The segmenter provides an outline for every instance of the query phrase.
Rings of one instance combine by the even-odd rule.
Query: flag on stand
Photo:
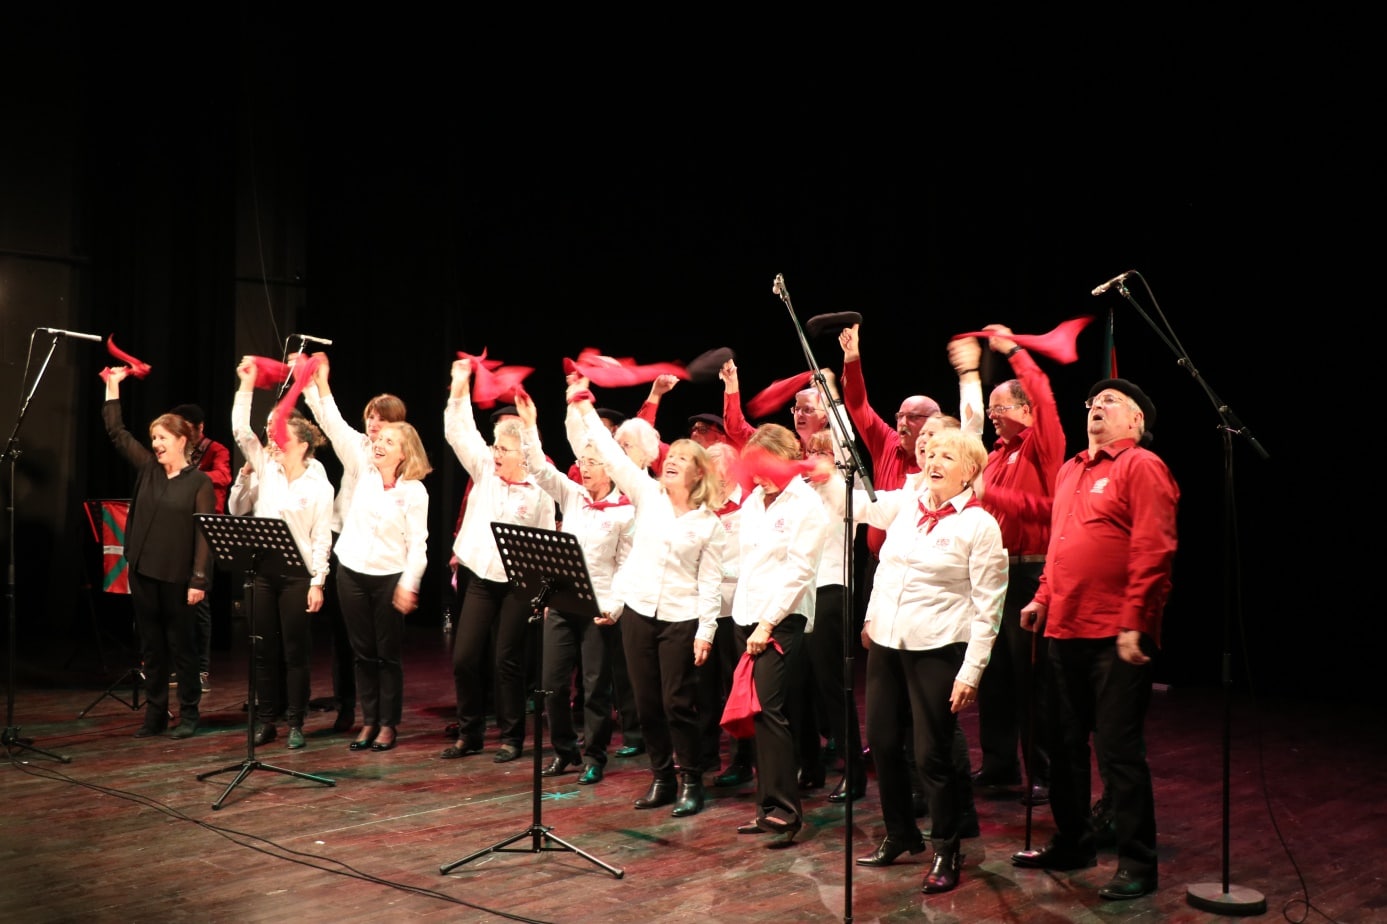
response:
[[[1117,361],[1115,349],[1115,312],[1110,308],[1108,314],[1105,329],[1105,338],[1103,354],[1103,367],[1101,375],[1102,379],[1114,378],[1118,377]]]
[[[113,593],[129,593],[128,576],[128,563],[124,555],[125,533],[130,502],[124,500],[101,500],[101,539],[103,550],[103,572],[102,591]]]

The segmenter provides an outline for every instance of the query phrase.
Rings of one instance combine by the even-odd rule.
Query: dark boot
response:
[[[923,881],[922,890],[926,895],[949,891],[957,887],[963,856],[956,846],[950,849],[941,849],[937,850],[930,870]]]
[[[660,777],[656,776],[645,794],[634,801],[634,807],[638,809],[649,809],[669,804],[674,801],[675,793],[675,780],[672,776],[668,777]]]
[[[682,817],[697,814],[703,808],[704,800],[704,790],[700,772],[682,772],[677,801],[671,813],[674,817]]]

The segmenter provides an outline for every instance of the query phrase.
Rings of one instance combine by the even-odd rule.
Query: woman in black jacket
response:
[[[189,462],[194,427],[183,418],[173,414],[161,414],[149,426],[151,450],[125,428],[119,401],[119,385],[129,372],[129,367],[113,367],[107,371],[103,423],[116,450],[136,471],[126,528],[125,547],[131,596],[142,652],[147,704],[143,723],[135,737],[163,734],[169,724],[169,674],[172,667],[183,678],[197,678],[199,669],[197,606],[210,590],[212,578],[211,549],[192,514],[215,512],[215,493],[210,477]],[[179,683],[180,720],[171,737],[188,738],[195,734],[199,720],[201,689],[197,682]]]

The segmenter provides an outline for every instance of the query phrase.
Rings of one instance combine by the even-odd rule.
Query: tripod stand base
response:
[[[329,786],[335,786],[335,780],[271,765],[249,758],[237,764],[199,774],[195,779],[202,781],[212,776],[236,770],[238,774],[228,786],[221,796],[211,807],[217,811],[236,786],[245,780],[255,770],[262,769],[320,783]]]
[[[12,752],[16,749],[26,750],[65,763],[71,763],[71,758],[43,750],[34,746],[31,739],[20,736],[18,727],[6,727],[0,740],[0,744],[13,756]]]
[[[123,704],[133,711],[141,708],[140,696],[142,687],[146,679],[142,670],[135,668],[130,668],[78,714],[78,718],[82,718],[104,699],[109,697]],[[129,685],[131,690],[130,701],[125,700],[118,689]]]
[[[624,878],[624,871],[610,865],[570,844],[553,834],[551,827],[540,825],[532,825],[523,832],[441,867],[440,874],[447,874],[457,867],[487,854],[504,852],[537,853],[544,851],[561,851],[575,853],[612,874],[616,879]],[[508,846],[526,838],[531,838],[531,844],[528,848]]]
[[[1219,915],[1242,916],[1251,916],[1265,914],[1266,908],[1264,895],[1254,890],[1230,884],[1226,892],[1220,882],[1194,884],[1187,887],[1187,903],[1193,907]]]

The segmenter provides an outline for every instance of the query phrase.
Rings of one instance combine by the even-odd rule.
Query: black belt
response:
[[[1015,555],[1009,556],[1009,564],[1019,564],[1044,563],[1046,559],[1045,554],[1032,554],[1028,555]]]

